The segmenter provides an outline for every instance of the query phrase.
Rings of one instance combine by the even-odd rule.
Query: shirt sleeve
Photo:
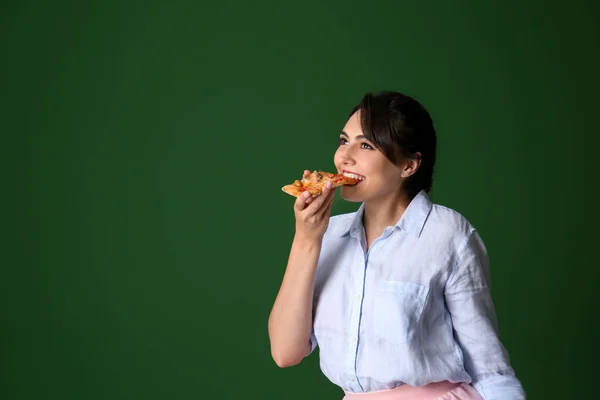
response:
[[[466,369],[472,378],[471,384],[485,400],[521,400],[526,398],[523,388],[510,364],[508,352],[500,341],[496,314],[491,295],[489,261],[484,243],[476,230],[472,230],[459,254],[456,264],[447,283],[445,291],[446,303],[451,316],[455,337],[462,350]]]
[[[318,344],[316,337],[313,330],[311,334],[310,341],[311,349],[307,356],[311,354],[314,351]]]
[[[311,347],[309,353],[304,357],[307,357],[314,352],[315,348],[318,346],[318,342],[316,337],[315,334],[314,325],[315,305],[315,299],[313,299],[313,305],[312,309],[313,319],[312,323],[313,323],[311,334],[309,341]]]

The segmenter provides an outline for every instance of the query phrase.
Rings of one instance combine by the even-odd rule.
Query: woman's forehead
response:
[[[361,124],[359,112],[356,112],[350,117],[344,126],[343,131],[346,135],[350,137],[354,137],[360,135],[364,135]]]

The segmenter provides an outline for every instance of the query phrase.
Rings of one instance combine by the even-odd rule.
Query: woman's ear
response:
[[[414,174],[418,169],[420,165],[421,161],[421,154],[422,153],[418,152],[414,154],[413,153],[412,157],[406,159],[404,163],[404,165],[402,169],[402,175],[401,173],[402,178],[407,178]]]

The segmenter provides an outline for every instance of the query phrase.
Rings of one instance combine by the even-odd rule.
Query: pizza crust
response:
[[[303,193],[303,190],[300,188],[292,184],[291,184],[283,187],[282,189],[284,192],[289,194],[295,197],[297,197]]]

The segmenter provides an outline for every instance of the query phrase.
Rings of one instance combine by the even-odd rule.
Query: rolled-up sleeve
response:
[[[496,314],[490,291],[490,274],[488,254],[482,239],[476,230],[472,230],[459,253],[457,260],[445,289],[446,302],[451,317],[456,339],[462,351],[466,370],[472,378],[472,385],[485,400],[520,400],[526,398],[523,388],[510,364],[508,352],[500,341]]]

